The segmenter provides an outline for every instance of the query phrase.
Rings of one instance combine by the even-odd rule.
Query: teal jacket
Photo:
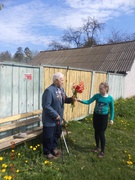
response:
[[[114,120],[114,101],[112,97],[113,96],[108,95],[107,97],[105,96],[103,96],[99,93],[95,94],[94,96],[88,100],[82,100],[81,103],[86,104],[87,104],[87,105],[92,103],[92,102],[96,101],[96,106],[95,104],[94,112],[98,114],[104,115],[108,114],[108,110],[110,107],[110,120]]]

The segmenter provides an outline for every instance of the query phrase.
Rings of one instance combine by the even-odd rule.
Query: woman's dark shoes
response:
[[[104,157],[104,153],[102,152],[100,152],[98,157],[101,158],[103,158]]]
[[[97,147],[92,150],[92,151],[96,153],[101,150],[100,149],[100,148]]]

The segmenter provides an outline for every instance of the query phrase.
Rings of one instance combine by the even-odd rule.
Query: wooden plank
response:
[[[29,140],[31,140],[40,135],[41,133],[42,135],[42,127],[38,128],[40,127],[36,128],[38,129],[34,128],[36,129],[29,134],[26,134],[28,135],[24,138],[18,138],[14,139],[13,136],[12,136],[5,138],[1,139],[0,142],[0,149],[1,151],[6,149],[11,148],[13,143],[15,144],[15,146],[19,144],[23,143]]]
[[[13,134],[13,135],[0,139],[0,144],[4,142],[6,142],[10,140],[11,140],[15,139],[12,137],[16,134]],[[37,127],[31,130],[26,131],[26,133],[27,135],[40,130],[44,127],[41,126],[39,127]],[[23,137],[23,139],[24,139],[24,138]]]
[[[38,127],[34,128],[34,130],[27,130],[26,132],[27,134],[31,134],[32,133],[43,129],[43,126]]]
[[[3,142],[7,142],[11,140],[13,140],[13,135],[11,136],[9,136],[5,138],[0,139],[0,147]]]
[[[0,118],[0,124],[3,123],[14,121],[25,118],[33,116],[40,115],[42,112],[42,110],[36,110],[36,111],[25,113],[20,114],[7,117],[3,118]]]
[[[37,122],[41,121],[42,120],[38,117],[34,118],[21,121],[17,121],[10,124],[5,124],[7,125],[0,126],[0,132],[9,131],[7,130],[15,129],[15,128],[27,125]]]

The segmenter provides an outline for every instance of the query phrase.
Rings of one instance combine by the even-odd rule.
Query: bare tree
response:
[[[12,60],[12,56],[10,52],[6,51],[1,53],[0,54],[0,60],[3,61],[11,61]]]
[[[34,50],[30,52],[32,52],[32,59],[39,54],[39,51],[38,50]]]
[[[105,25],[104,23],[100,23],[97,19],[89,17],[88,18],[83,20],[84,23],[83,24],[82,31],[83,29],[84,37],[84,46],[90,46],[94,45],[98,43],[97,41],[97,37],[98,33],[99,33],[103,30]]]
[[[97,45],[98,43],[96,39],[94,38],[89,38],[88,40],[84,42],[83,47],[90,47],[94,45]]]
[[[132,33],[130,36],[130,40],[133,41],[135,40],[135,33]]]
[[[62,37],[62,41],[64,42],[68,42],[69,44],[73,44],[73,46],[77,47],[77,48],[82,46],[82,32],[81,28],[75,29],[74,29],[71,27],[68,28],[68,29],[64,31],[64,35]]]
[[[91,47],[91,46],[96,44],[98,43],[97,41],[97,37],[98,33],[102,31],[104,29],[104,25],[106,24],[102,23],[101,23],[97,20],[93,18],[89,17],[87,19],[83,19],[83,26],[76,29],[74,29],[71,27],[64,31],[64,35],[62,36],[62,40],[63,42],[67,42],[78,48],[79,47]]]
[[[112,28],[110,33],[108,37],[107,38],[107,43],[111,44],[116,43],[124,42],[129,41],[135,40],[135,33],[131,34],[128,34],[119,30]]]
[[[56,50],[69,49],[71,47],[67,45],[68,46],[66,46],[58,42],[54,41],[53,41],[48,45],[48,49],[51,50]]]
[[[70,47],[77,47],[75,48],[82,47],[90,47],[98,43],[97,40],[97,34],[102,31],[104,27],[104,23],[101,23],[97,20],[93,18],[89,17],[87,19],[83,19],[83,23],[82,27],[79,27],[75,29],[71,27],[67,28],[64,32],[62,37],[61,38],[62,42],[67,43],[69,44],[66,46],[58,42],[54,41],[51,41],[53,42],[49,44],[49,48],[52,48],[53,50],[66,49]]]

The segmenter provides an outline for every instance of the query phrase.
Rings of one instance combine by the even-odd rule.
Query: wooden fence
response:
[[[79,94],[78,95],[79,98],[84,99],[88,99],[94,95],[94,94],[99,92],[99,84],[102,82],[107,82],[109,83],[111,95],[116,99],[123,97],[123,87],[124,79],[122,75],[109,74],[105,72],[100,72],[88,71],[79,69],[63,67],[44,66],[44,89],[48,87],[52,82],[52,78],[53,74],[57,72],[61,72],[63,73],[65,77],[65,81],[64,88],[66,93],[68,97],[72,96],[72,84],[74,83],[78,83],[81,81],[83,81],[85,87],[83,93]],[[66,104],[65,103],[64,119],[68,121],[70,120],[83,118],[89,114],[93,113],[93,111],[95,103],[94,103],[90,105],[86,105],[79,103],[76,102],[76,106],[72,112],[71,106]],[[119,87],[117,86],[115,85],[119,85]]]
[[[78,83],[83,80],[85,88],[82,94],[78,94],[78,97],[82,99],[88,99],[98,92],[98,88],[100,83],[104,81],[108,81],[110,88],[110,94],[116,99],[123,97],[124,81],[124,76],[122,75],[106,73],[107,72],[97,72],[80,69],[78,69],[67,67],[58,67],[49,65],[47,66],[43,66],[37,67],[19,64],[4,63],[0,63],[0,110],[1,108],[0,118],[4,118],[18,114],[26,113],[38,110],[42,110],[41,102],[44,89],[48,87],[52,82],[52,77],[55,72],[62,72],[65,77],[64,89],[68,97],[72,96],[72,83]],[[64,119],[68,121],[71,120],[76,119],[76,120],[84,117],[93,112],[94,104],[90,105],[85,105],[76,102],[76,106],[73,111],[73,113],[70,105],[65,104]],[[6,132],[2,132],[2,135],[0,132],[0,138],[6,136],[7,134]],[[12,131],[7,133],[12,135]]]

